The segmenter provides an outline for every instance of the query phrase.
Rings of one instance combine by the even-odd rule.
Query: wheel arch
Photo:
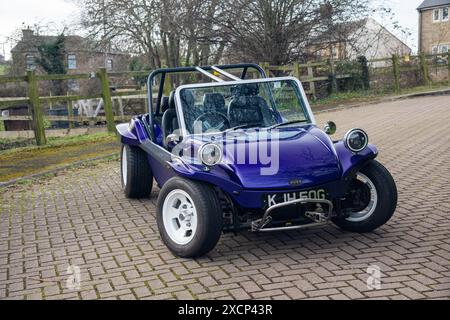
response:
[[[343,141],[338,141],[340,142],[335,143],[335,148],[340,164],[342,172],[342,175],[344,178],[352,176],[355,174],[368,163],[378,157],[378,150],[375,146],[370,144],[362,151],[356,154],[346,148]]]
[[[151,141],[151,139],[143,119],[146,115],[141,115],[141,116],[131,119],[129,123],[123,123],[116,126],[116,129],[119,135],[120,139],[123,144],[134,145],[139,145],[146,141]]]
[[[232,196],[233,193],[239,192],[242,190],[242,186],[239,184],[230,180],[229,176],[227,175],[225,171],[220,168],[216,168],[211,171],[201,171],[201,170],[192,168],[192,167],[184,162],[180,159],[171,159],[173,160],[167,163],[172,169],[176,175],[182,177],[186,179],[205,183],[218,188]]]

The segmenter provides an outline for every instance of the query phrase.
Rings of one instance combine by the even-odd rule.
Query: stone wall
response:
[[[421,37],[421,46],[422,52],[430,54],[432,53],[432,47],[436,45],[444,44],[448,44],[450,48],[450,20],[442,22],[433,22],[433,10],[426,10],[421,13],[422,21],[422,29],[420,33]]]

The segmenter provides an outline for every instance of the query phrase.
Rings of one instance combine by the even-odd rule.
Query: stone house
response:
[[[449,16],[450,4],[450,0],[425,0],[417,9],[419,13],[419,52],[431,54],[445,53],[449,51],[450,45],[450,21]]]
[[[129,69],[130,55],[122,52],[108,51],[98,49],[93,42],[80,36],[73,35],[65,36],[65,57],[64,57],[67,74],[75,74],[95,72],[99,68],[104,67],[110,72],[126,71]],[[38,73],[42,72],[36,63],[36,59],[39,54],[37,47],[42,44],[54,42],[58,36],[48,36],[38,35],[28,28],[22,31],[22,38],[11,51],[12,58],[11,73],[17,75],[23,74],[28,70],[37,70]],[[89,89],[89,84],[83,85],[83,81],[69,80],[67,84],[69,91],[77,92],[85,89]]]

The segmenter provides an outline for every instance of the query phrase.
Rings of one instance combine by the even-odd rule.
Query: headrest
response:
[[[208,108],[221,109],[225,108],[225,100],[223,95],[219,93],[206,93],[203,98],[203,103],[205,108]]]
[[[195,101],[195,99],[194,95],[191,90],[185,89],[181,91],[180,94],[181,101],[185,108],[185,106],[187,106],[191,108],[194,107]]]
[[[232,94],[236,96],[255,96],[259,94],[259,85],[256,83],[250,83],[252,84],[248,84],[238,85],[233,88],[232,89]]]
[[[175,91],[173,91],[170,93],[169,100],[169,109],[175,109]]]
[[[188,90],[182,90],[180,94],[181,101],[183,104],[185,108],[186,104],[188,107],[193,107],[195,102],[195,100],[194,96],[192,92]],[[169,109],[175,109],[175,91],[172,91],[169,97]]]
[[[161,102],[161,113],[163,113],[169,109],[169,97],[165,96],[163,96]]]

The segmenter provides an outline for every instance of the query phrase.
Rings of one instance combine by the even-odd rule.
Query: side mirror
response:
[[[325,126],[324,128],[324,132],[329,135],[332,135],[336,133],[337,128],[335,123],[331,121],[328,121]]]
[[[179,143],[180,139],[180,137],[176,134],[169,134],[166,138],[166,145],[171,146],[173,146]]]

